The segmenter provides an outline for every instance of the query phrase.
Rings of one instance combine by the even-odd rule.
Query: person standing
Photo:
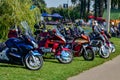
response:
[[[112,37],[116,37],[117,34],[116,34],[114,22],[111,22],[110,32],[112,36]]]
[[[118,24],[118,29],[117,27],[118,33],[118,35],[116,36],[120,37],[120,21]]]

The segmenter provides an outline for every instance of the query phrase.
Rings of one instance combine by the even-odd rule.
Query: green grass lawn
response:
[[[80,57],[75,57],[72,63],[70,64],[60,64],[57,60],[51,59],[46,59],[44,62],[44,64],[42,68],[40,69],[42,70],[35,71],[31,71],[27,69],[22,66],[17,65],[13,65],[0,63],[0,80],[66,80],[68,77],[76,75],[79,73],[80,73],[91,68],[101,64],[105,62],[106,61],[110,60],[120,54],[119,51],[120,53],[120,39],[118,38],[112,38],[111,41],[113,41],[115,43],[116,47],[116,52],[110,55],[110,58],[106,59],[103,59],[98,56],[97,55],[94,61],[85,61],[82,57],[78,58]]]
[[[113,9],[111,10],[110,19],[120,19],[120,9]],[[105,19],[107,15],[107,11],[105,11],[103,16]]]

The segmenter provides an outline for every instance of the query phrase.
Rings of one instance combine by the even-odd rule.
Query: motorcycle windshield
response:
[[[33,37],[32,32],[27,22],[26,21],[22,21],[21,24],[25,32],[24,34],[29,37],[32,41],[36,41],[35,40]]]
[[[32,35],[32,32],[27,22],[26,21],[22,21],[21,24],[25,32],[25,34],[30,35]]]
[[[61,38],[65,43],[66,41],[64,37],[59,31],[57,27],[57,26],[54,25],[53,28],[54,29],[56,30],[56,35],[60,37],[61,37]]]

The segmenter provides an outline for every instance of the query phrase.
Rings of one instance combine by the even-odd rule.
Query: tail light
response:
[[[104,31],[101,31],[101,34],[104,34]]]

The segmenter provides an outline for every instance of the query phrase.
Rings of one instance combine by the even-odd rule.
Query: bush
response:
[[[38,18],[36,20],[36,15],[37,17],[39,13],[40,16],[39,10],[40,9],[36,8],[32,10],[30,10],[30,8],[32,5],[32,4],[31,0],[0,0],[0,39],[6,39],[7,37],[8,31],[10,27],[14,25],[19,25],[20,27],[20,22],[26,20],[32,28],[36,22],[36,21]]]

